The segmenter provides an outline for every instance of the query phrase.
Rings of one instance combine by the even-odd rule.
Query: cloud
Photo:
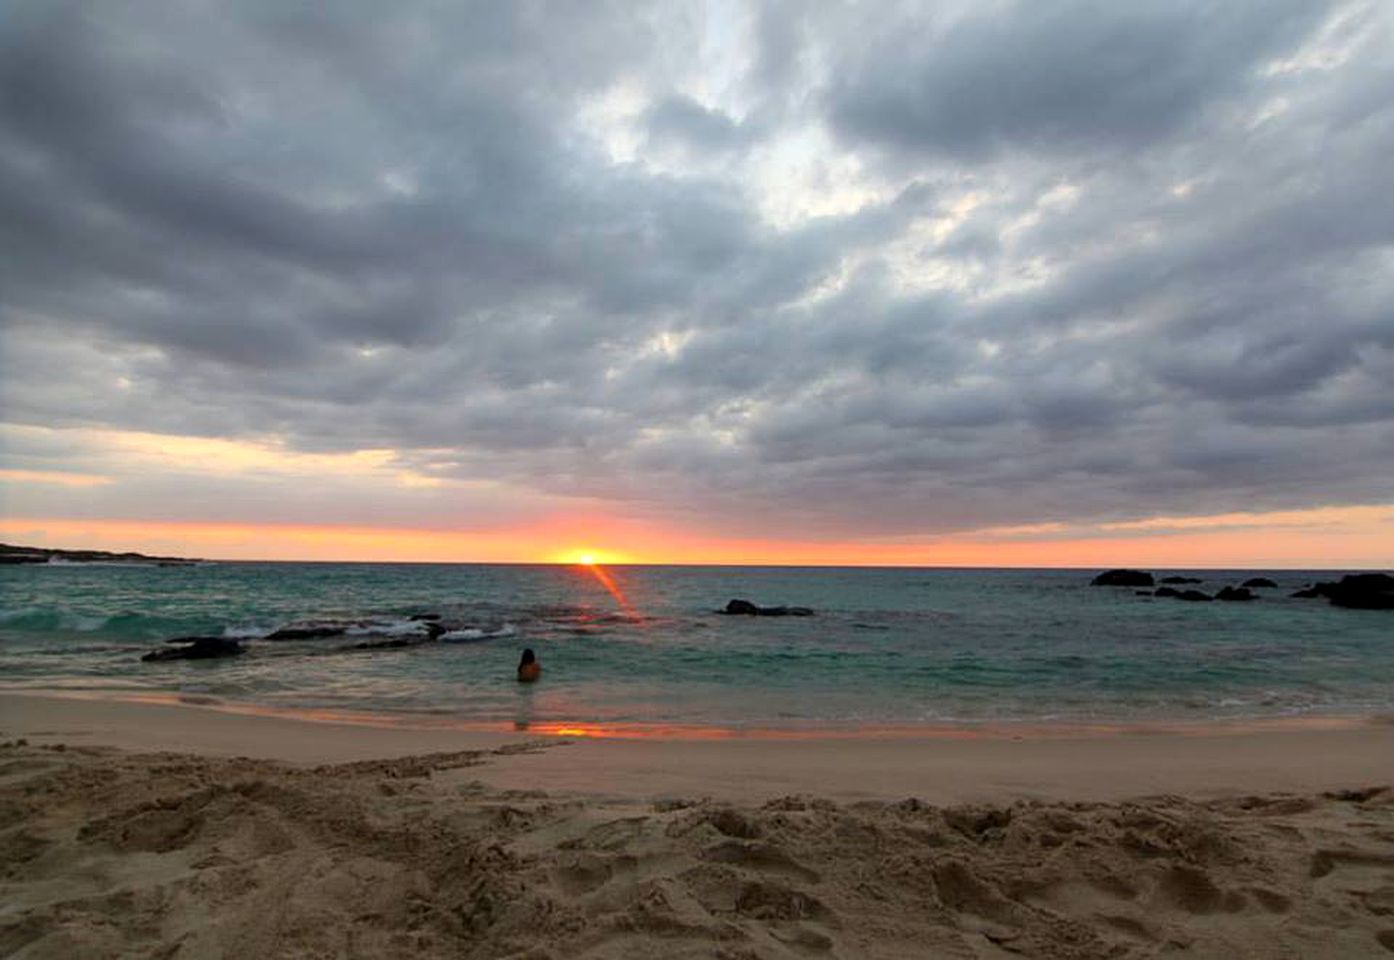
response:
[[[1313,3],[1131,3],[1106,9],[1089,2],[1043,4],[1010,2],[988,5],[966,15],[887,23],[861,50],[854,47],[830,87],[828,113],[834,125],[849,139],[974,160],[999,150],[1093,150],[1144,145],[1169,136],[1201,114],[1241,92],[1259,60],[1288,51],[1319,23],[1323,10]]]
[[[741,124],[723,111],[706,107],[687,96],[678,93],[652,105],[646,113],[646,121],[650,137],[660,140],[671,140],[701,150],[719,151],[739,146],[748,136]]]
[[[1394,145],[1389,11],[1363,4],[910,5],[869,18],[852,6],[723,8],[404,4],[303,9],[256,3],[189,6],[27,3],[0,25],[0,401],[9,424],[48,430],[47,453],[4,444],[8,470],[110,477],[99,489],[15,482],[4,487],[7,511],[116,516],[364,522],[376,509],[404,524],[536,516],[577,503],[640,522],[660,518],[763,536],[877,536],[1389,501],[1394,380],[1394,207],[1386,167]],[[307,456],[290,475],[206,474],[93,453],[97,434],[202,438]],[[390,467],[348,471],[339,506],[282,491],[365,451],[388,451]]]

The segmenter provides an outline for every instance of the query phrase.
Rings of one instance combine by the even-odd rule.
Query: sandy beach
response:
[[[1394,726],[1369,722],[1207,729],[989,731],[872,737],[610,738],[460,730],[235,714],[188,706],[0,696],[0,862],[0,954],[19,957],[808,957],[1380,957],[1394,952],[1394,775]]]

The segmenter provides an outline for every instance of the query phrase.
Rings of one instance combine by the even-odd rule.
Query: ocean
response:
[[[1394,709],[1394,616],[1287,597],[1293,590],[1335,574],[1316,571],[1174,571],[1202,578],[1207,593],[1261,573],[1279,584],[1251,603],[1191,603],[1137,596],[1132,588],[1090,587],[1093,570],[947,569],[272,563],[225,563],[177,567],[57,564],[0,568],[0,689],[98,696],[176,698],[236,708],[328,712],[502,729],[701,728],[715,731],[872,729],[991,723],[1125,723],[1383,713]],[[142,663],[141,656],[184,634],[244,638],[246,653],[227,659]],[[813,616],[753,617],[716,614],[731,598],[808,607]],[[260,637],[297,623],[345,630],[336,636],[277,642]],[[513,675],[524,647],[534,649],[545,670],[541,683],[521,686]],[[383,649],[353,649],[394,639],[406,645]]]

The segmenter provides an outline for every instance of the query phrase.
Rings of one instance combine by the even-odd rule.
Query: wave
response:
[[[54,631],[77,632],[96,632],[107,626],[111,620],[111,616],[34,608],[0,610],[0,625],[11,630],[41,632]]]
[[[502,626],[492,630],[487,630],[475,627],[451,630],[439,637],[440,642],[466,642],[512,636],[517,635],[517,630],[512,624],[503,624]]]

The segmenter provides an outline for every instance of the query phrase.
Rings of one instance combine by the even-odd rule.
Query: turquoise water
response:
[[[1266,572],[1280,585],[1258,602],[1197,604],[1137,597],[1131,589],[1089,587],[1092,571],[681,567],[608,567],[623,604],[586,568],[553,566],[222,563],[188,567],[46,566],[0,568],[0,687],[110,695],[179,695],[279,708],[423,714],[483,724],[606,723],[689,724],[747,728],[906,725],[985,721],[1104,721],[1231,718],[1384,712],[1394,708],[1394,616],[1384,611],[1344,610],[1286,594],[1330,572]],[[172,636],[195,634],[257,638],[291,622],[352,621],[345,636],[299,641],[248,640],[248,653],[228,660],[141,663],[139,657]],[[734,597],[815,608],[809,618],[730,618],[713,612]],[[351,644],[394,638],[421,639],[423,627],[407,617],[440,613],[445,637],[399,649],[347,650]],[[546,670],[541,684],[518,686],[512,675],[522,647],[535,649]],[[1207,592],[1264,571],[1201,572]]]

